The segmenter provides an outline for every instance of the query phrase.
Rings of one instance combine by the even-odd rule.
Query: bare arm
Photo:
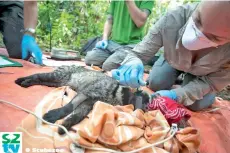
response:
[[[136,26],[140,28],[141,27],[146,23],[148,17],[148,13],[147,13],[143,11],[138,8],[133,0],[126,0],[126,3],[131,17],[133,21],[136,25]]]
[[[113,16],[109,15],[107,20],[106,21],[104,25],[103,38],[103,40],[108,40],[109,37],[111,33],[112,29],[112,17]]]
[[[38,17],[37,13],[38,15],[37,5],[37,1],[24,1],[24,26],[25,30],[27,28],[31,28],[35,29],[37,24],[37,15]]]
[[[162,29],[164,29],[166,18],[167,15],[166,15],[162,17],[153,25],[152,26],[145,37],[144,37],[142,41],[137,44],[132,50],[131,52],[126,52],[127,54],[124,59],[122,63],[121,63],[122,65],[130,61],[135,60],[141,60],[144,64],[152,58],[154,57],[154,56],[157,52],[163,45]]]

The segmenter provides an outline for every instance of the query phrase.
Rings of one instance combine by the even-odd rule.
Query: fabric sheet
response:
[[[70,132],[74,138],[76,143],[84,146],[93,147],[110,148],[123,151],[129,151],[154,143],[161,141],[169,136],[170,127],[167,121],[163,115],[159,110],[151,111],[144,113],[141,109],[134,110],[133,105],[119,106],[113,106],[99,101],[95,104],[91,113],[83,121],[78,124],[73,126]],[[23,132],[23,148],[47,148],[64,149],[66,153],[70,152],[71,139],[66,135],[62,136],[58,135],[56,127],[52,127],[49,125],[42,124],[41,122],[31,115],[28,115],[17,128],[17,132]],[[188,127],[178,132],[174,138],[161,145],[140,151],[140,153],[178,153],[179,151],[184,152],[193,153],[198,149],[200,142],[198,129]],[[47,112],[52,109],[61,107],[70,101],[71,99],[76,93],[69,88],[61,87],[54,90],[44,97],[44,98],[35,109],[35,113],[41,117]],[[86,149],[85,152],[97,152]],[[68,96],[63,95],[66,90]],[[60,124],[62,120],[56,122]]]

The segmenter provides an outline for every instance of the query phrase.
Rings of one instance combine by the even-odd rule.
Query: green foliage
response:
[[[52,47],[57,47],[69,49],[78,50],[84,45],[89,38],[97,36],[102,34],[103,30],[103,26],[106,18],[106,11],[109,6],[109,1],[100,1],[102,0],[92,1],[83,0],[79,1],[39,1],[39,14],[38,21],[39,19],[39,24],[37,28],[37,38],[39,45],[44,49],[42,50],[49,48],[50,40],[50,29],[52,29],[52,33],[51,37]],[[155,6],[153,9],[146,26],[146,33],[150,27],[169,9],[187,2],[191,2],[191,0],[155,0]]]
[[[88,38],[103,34],[102,33],[103,27],[106,15],[106,10],[109,4],[108,2],[104,1],[80,1],[43,1],[39,2],[39,25],[37,28],[37,34],[39,45],[43,48],[49,48],[50,34],[50,26],[52,30],[51,38],[53,47],[60,47],[70,49],[74,49],[76,50],[80,48],[82,44],[86,42]]]

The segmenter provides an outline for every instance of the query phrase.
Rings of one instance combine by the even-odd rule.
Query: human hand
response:
[[[161,95],[159,96],[164,96],[176,101],[177,100],[177,96],[175,91],[171,90],[162,90],[158,91],[152,95],[155,96],[157,94]]]
[[[41,50],[35,41],[35,38],[33,36],[26,34],[25,34],[22,39],[21,47],[22,51],[22,59],[26,59],[31,54],[35,59],[35,64],[43,65],[42,64],[42,52]]]
[[[129,86],[133,88],[137,88],[141,86],[145,86],[146,84],[147,83],[143,80],[144,68],[144,67],[141,61],[135,60],[128,62],[125,64],[119,67],[118,69],[112,70],[112,77],[119,81],[120,83],[121,84],[125,86]]]
[[[102,49],[106,49],[108,45],[108,40],[102,40],[96,43],[96,48]]]

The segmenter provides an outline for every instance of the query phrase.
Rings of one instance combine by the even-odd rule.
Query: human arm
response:
[[[38,12],[37,5],[37,1],[24,1],[24,26],[25,30],[27,28],[31,28],[35,29],[37,24]]]
[[[148,33],[141,42],[136,45],[132,51],[132,52],[126,54],[123,61],[120,65],[124,65],[132,61],[137,61],[141,60],[143,62],[139,62],[137,63],[140,65],[144,65],[141,63],[145,63],[148,61],[153,58],[156,53],[162,46],[166,44],[166,49],[167,47],[167,43],[171,43],[175,40],[170,40],[171,41],[166,40],[169,38],[164,38],[163,35],[167,30],[169,28],[174,28],[179,30],[185,23],[187,18],[190,16],[192,11],[194,7],[191,7],[186,5],[186,6],[179,7],[168,12],[155,23],[150,29]],[[136,76],[134,76],[127,76],[126,78],[132,78]],[[166,55],[168,50],[165,50]],[[125,80],[127,80],[129,83],[128,79]],[[162,41],[165,40],[165,42]],[[176,37],[175,39],[176,42]]]
[[[125,1],[131,17],[133,21],[138,28],[143,27],[141,26],[145,25],[146,22],[149,15],[151,11],[152,10],[145,9],[141,10],[143,9],[138,8],[133,0],[127,0]],[[154,2],[149,2],[152,3]]]
[[[164,24],[166,21],[166,16],[161,17],[156,23],[152,25],[147,34],[143,39],[143,40],[136,45],[132,50],[131,52],[127,52],[127,54],[122,63],[122,65],[132,60],[132,61],[138,58],[139,59],[145,64],[148,61],[154,56],[163,45],[163,41],[162,34],[165,24]]]
[[[210,74],[206,76],[197,77],[191,81],[186,85],[180,88],[173,89],[175,92],[177,96],[177,101],[182,104],[186,106],[192,105],[195,101],[202,99],[206,94],[211,93],[215,93],[222,90],[225,87],[229,84],[230,84],[230,67],[223,69],[221,69],[218,71]]]
[[[112,23],[113,20],[112,15],[109,14],[105,23],[104,26],[103,36],[101,41],[99,41],[96,45],[96,47],[102,49],[106,49],[108,45],[109,36],[110,36],[112,29],[112,25],[113,21]]]
[[[106,21],[104,25],[103,38],[103,40],[108,40],[111,33],[112,29],[113,18],[112,15],[109,14]]]
[[[141,42],[137,44],[131,52],[127,52],[126,56],[121,64],[121,65],[122,66],[117,69],[112,71],[113,77],[118,80],[122,84],[127,86],[136,87],[134,88],[145,85],[145,83],[143,80],[144,67],[142,61],[147,61],[153,57],[154,55],[163,45],[161,32],[165,18],[163,16],[156,24],[152,26],[148,33]]]
[[[37,24],[37,11],[38,13],[37,6],[37,1],[24,1],[24,25],[25,33],[22,39],[21,50],[22,48],[22,59],[26,59],[31,55],[33,56],[36,64],[38,64],[42,65],[42,52],[38,45],[37,44],[34,37],[33,32],[31,32],[27,29],[35,29]]]
[[[195,102],[204,98],[205,95],[209,93],[215,93],[220,91],[225,87],[230,84],[230,62],[229,64],[225,64],[221,69],[216,72],[214,72],[205,76],[195,76],[188,74],[186,74],[190,76],[184,76],[190,79],[184,79],[187,80],[192,80],[188,82],[186,80],[185,83],[186,85],[179,88],[174,89],[170,90],[162,90],[158,91],[153,95],[158,94],[162,96],[165,96],[174,100],[186,106],[190,106],[191,105]]]

